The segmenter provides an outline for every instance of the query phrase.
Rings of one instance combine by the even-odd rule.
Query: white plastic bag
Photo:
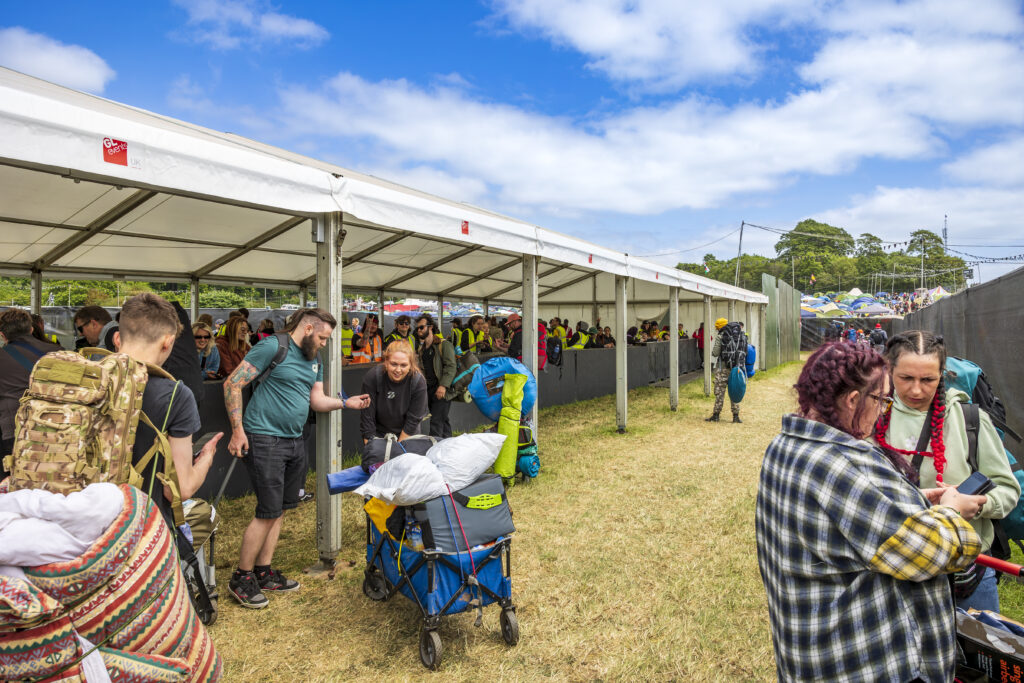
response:
[[[473,483],[494,463],[505,440],[505,435],[494,433],[474,433],[441,440],[427,451],[426,458],[435,464],[452,491],[457,491]]]
[[[393,505],[413,505],[448,493],[441,473],[437,466],[427,458],[417,454],[401,454],[380,465],[365,483],[353,491],[359,495],[375,497]]]

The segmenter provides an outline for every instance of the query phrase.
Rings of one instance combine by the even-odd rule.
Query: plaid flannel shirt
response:
[[[908,481],[872,445],[819,422],[791,415],[783,417],[782,428],[765,453],[756,506],[757,559],[767,594],[779,680],[864,681],[952,681],[954,669],[955,625],[952,597],[946,574],[965,568],[980,551],[980,538],[951,507],[931,506],[920,491]]]

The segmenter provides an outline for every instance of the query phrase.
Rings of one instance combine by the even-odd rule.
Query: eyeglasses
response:
[[[81,325],[76,325],[75,328],[79,334],[84,334],[84,324],[79,324]]]
[[[423,324],[425,325],[417,325],[415,329],[419,330],[426,329],[427,329],[427,325]]]
[[[398,322],[397,325],[403,325],[401,326],[410,325],[410,323],[408,322]]]
[[[869,394],[869,397],[875,399],[879,403],[882,410],[885,411],[891,408],[894,402],[894,398],[887,396],[881,396],[874,394]]]
[[[199,340],[207,340],[211,338],[211,336],[209,335],[195,335],[194,339]]]

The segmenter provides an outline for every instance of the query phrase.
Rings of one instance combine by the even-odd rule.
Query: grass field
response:
[[[615,433],[613,396],[541,411],[540,442],[543,471],[537,480],[514,487],[509,494],[517,529],[512,546],[513,590],[521,632],[519,646],[509,649],[500,636],[497,605],[484,609],[483,628],[475,628],[473,613],[445,617],[440,631],[444,648],[441,675],[447,680],[774,680],[775,673],[764,593],[756,565],[753,521],[758,472],[765,447],[778,431],[781,415],[796,406],[792,387],[800,366],[794,362],[753,378],[743,405],[743,424],[703,422],[711,407],[699,380],[682,387],[678,413],[668,411],[668,389],[645,388],[630,393],[629,433]],[[343,546],[334,580],[301,575],[316,559],[312,503],[287,516],[275,564],[304,584],[298,593],[272,596],[268,610],[243,610],[226,594],[220,602],[220,617],[210,632],[226,664],[226,681],[413,680],[432,675],[418,662],[419,611],[401,595],[379,604],[363,596],[364,524],[359,498],[343,495]],[[225,502],[217,552],[219,582],[225,583],[236,559],[241,530],[251,516],[253,497]],[[1004,613],[1024,617],[1024,585],[1003,583]]]
[[[472,613],[446,617],[440,631],[444,647],[441,675],[458,680],[615,679],[772,680],[774,669],[764,596],[756,565],[753,517],[758,472],[764,448],[778,430],[780,415],[793,407],[792,384],[800,366],[792,364],[758,376],[750,383],[741,424],[703,422],[711,407],[699,381],[682,386],[678,413],[668,410],[668,389],[647,388],[631,392],[628,434],[616,434],[613,396],[541,411],[539,435],[543,470],[538,479],[510,490],[517,531],[512,544],[513,590],[521,632],[519,646],[510,649],[500,637],[496,605],[484,610],[483,628],[475,628]],[[428,676],[418,656],[419,610],[400,595],[385,603],[373,603],[363,595],[364,525],[359,498],[343,495],[343,546],[335,579],[304,577],[300,572],[316,560],[313,504],[287,515],[275,564],[304,583],[297,594],[272,595],[268,610],[242,610],[228,595],[221,599],[219,621],[210,629],[231,681],[405,680]],[[225,583],[236,559],[241,530],[249,520],[254,498],[225,501],[217,555],[219,580]]]

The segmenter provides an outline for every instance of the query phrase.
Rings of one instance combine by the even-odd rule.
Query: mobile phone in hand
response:
[[[193,459],[196,459],[207,443],[217,435],[217,432],[210,432],[202,435],[198,440],[194,441],[192,447]]]
[[[980,472],[975,472],[957,487],[957,491],[962,494],[969,495],[982,495],[992,490],[996,486],[987,476]]]

